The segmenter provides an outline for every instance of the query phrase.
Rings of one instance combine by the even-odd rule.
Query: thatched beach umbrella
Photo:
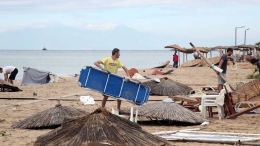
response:
[[[192,88],[177,82],[170,79],[166,77],[162,78],[160,78],[160,82],[159,83],[153,80],[148,81],[143,83],[150,87],[151,91],[150,93],[154,95],[168,96],[179,95],[188,95],[192,89]]]
[[[142,130],[140,126],[137,124],[113,114],[109,113],[106,109],[100,109],[102,108],[96,110],[92,113],[83,117],[66,122],[62,124],[62,126],[44,135],[38,137],[35,143],[36,146],[64,145],[86,145],[86,146],[90,145],[89,143],[107,142],[115,146],[134,146],[138,145],[143,146],[160,146],[169,145],[168,142],[160,138]]]
[[[209,51],[209,50],[199,47],[196,48],[202,53],[208,53]],[[190,48],[185,50],[188,52],[193,52],[191,51],[195,52],[197,51],[193,48]]]
[[[164,47],[167,48],[171,48],[176,50],[174,51],[179,51],[185,53],[185,49],[181,48],[179,45],[175,44],[174,45],[166,46]]]
[[[188,123],[195,124],[200,124],[208,120],[202,117],[197,114],[186,108],[185,108],[177,103],[172,102],[168,102],[160,101],[161,102],[156,102],[151,104],[147,104],[140,107],[138,107],[138,116],[146,117],[149,118],[159,120],[171,121]]]
[[[33,129],[36,128],[48,128],[60,126],[64,119],[68,117],[74,117],[83,116],[87,114],[85,111],[68,106],[61,106],[61,104],[56,104],[55,107],[45,110],[39,113],[33,115],[19,122],[18,122],[11,126],[11,127],[16,128]]]
[[[240,98],[240,101],[245,100],[257,101],[258,103],[260,100],[260,79],[256,79],[256,80],[251,81],[243,85],[237,87],[237,88],[232,94],[233,99],[236,104],[239,100]]]

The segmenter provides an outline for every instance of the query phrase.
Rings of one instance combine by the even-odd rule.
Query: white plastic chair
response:
[[[201,113],[204,118],[206,118],[207,107],[217,107],[218,109],[218,115],[219,119],[223,119],[224,117],[224,110],[223,106],[221,106],[215,103],[216,98],[220,95],[203,95],[201,101]]]

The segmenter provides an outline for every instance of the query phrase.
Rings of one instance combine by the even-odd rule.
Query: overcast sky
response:
[[[247,32],[247,44],[253,44],[257,41],[260,41],[260,21],[259,17],[260,11],[260,0],[0,0],[0,33],[9,30],[15,30],[30,27],[49,27],[63,25],[84,29],[108,30],[114,29],[117,25],[124,25],[143,32],[152,32],[162,34],[170,34],[181,37],[204,38],[215,38],[219,37],[235,39],[235,27],[244,26],[246,27],[237,29],[238,44],[243,44],[245,29],[250,28]]]

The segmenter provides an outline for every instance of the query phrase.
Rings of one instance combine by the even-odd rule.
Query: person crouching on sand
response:
[[[13,84],[13,79],[14,81],[18,72],[18,69],[16,67],[12,66],[6,66],[3,68],[0,67],[0,73],[3,73],[4,75],[4,80],[9,82],[9,83]],[[10,74],[9,79],[8,78],[8,74]]]
[[[257,66],[259,74],[259,79],[260,77],[260,63],[259,59],[253,58],[250,60],[250,63]]]
[[[105,72],[106,71],[111,72],[109,73],[117,74],[118,68],[123,68],[127,76],[128,77],[129,77],[129,73],[128,70],[118,58],[119,58],[120,54],[120,50],[118,48],[114,48],[112,51],[112,55],[111,57],[107,57],[102,59],[95,62],[94,65],[95,65],[101,69],[101,70]],[[108,98],[108,96],[106,95],[102,95],[104,96],[102,102],[102,108],[104,108],[106,104],[106,102]],[[120,111],[121,101],[122,100],[117,100],[117,110]],[[104,68],[100,65],[102,64],[104,67]]]

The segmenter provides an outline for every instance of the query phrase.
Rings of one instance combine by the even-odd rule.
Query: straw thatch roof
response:
[[[200,124],[208,120],[202,117],[188,109],[178,104],[179,103],[169,102],[160,101],[151,104],[147,104],[138,108],[138,116],[142,116],[145,117],[160,120],[164,120],[171,121],[188,123],[195,124]]]
[[[210,50],[199,47],[195,47],[202,53],[208,53],[209,51]],[[193,48],[188,48],[190,49],[186,49],[186,52],[192,52],[192,53],[197,51]]]
[[[12,92],[18,91],[22,91],[22,90],[18,88],[19,87],[13,85],[6,81],[2,79],[0,79],[0,90],[1,88],[0,92],[2,90],[3,91],[7,91],[4,89],[8,89],[8,91],[14,91]]]
[[[225,50],[229,48],[232,48],[234,50],[238,50],[240,49],[236,46],[215,46],[217,47],[212,47],[211,50],[221,49]]]
[[[166,77],[162,78],[160,78],[160,82],[159,83],[153,80],[147,81],[142,83],[145,84],[150,87],[151,91],[150,93],[154,95],[166,96],[181,95],[188,95],[192,89],[192,88],[185,85],[172,80]]]
[[[184,67],[192,67],[196,66],[202,62],[202,59],[195,59],[193,60],[187,61],[182,64],[181,66]]]
[[[260,79],[256,79],[256,80],[251,81],[243,85],[237,87],[237,88],[232,94],[233,99],[236,104],[239,100],[240,97],[240,101],[248,100],[255,101],[259,103],[260,99]],[[246,99],[244,98],[245,96],[246,98]]]
[[[245,45],[244,44],[236,46],[239,48],[246,48],[253,49],[258,47],[254,45]]]
[[[143,146],[160,146],[169,145],[168,142],[159,137],[153,135],[147,132],[143,131],[141,127],[137,124],[113,114],[109,113],[106,109],[100,109],[102,108],[96,110],[92,113],[83,117],[69,121],[67,121],[60,127],[48,133],[38,137],[35,143],[36,146],[64,145],[86,145],[86,146],[90,145],[89,143],[107,142],[115,146],[134,146],[138,145]]]
[[[82,116],[88,114],[85,111],[68,106],[61,106],[61,104],[56,104],[55,107],[45,110],[39,113],[33,115],[19,122],[12,125],[11,127],[16,128],[34,129],[35,128],[50,128],[60,126],[64,119],[68,117],[75,117]]]
[[[175,51],[185,52],[185,49],[181,48],[179,45],[175,44],[174,45],[166,46],[164,47],[167,48],[171,48],[177,50]]]

